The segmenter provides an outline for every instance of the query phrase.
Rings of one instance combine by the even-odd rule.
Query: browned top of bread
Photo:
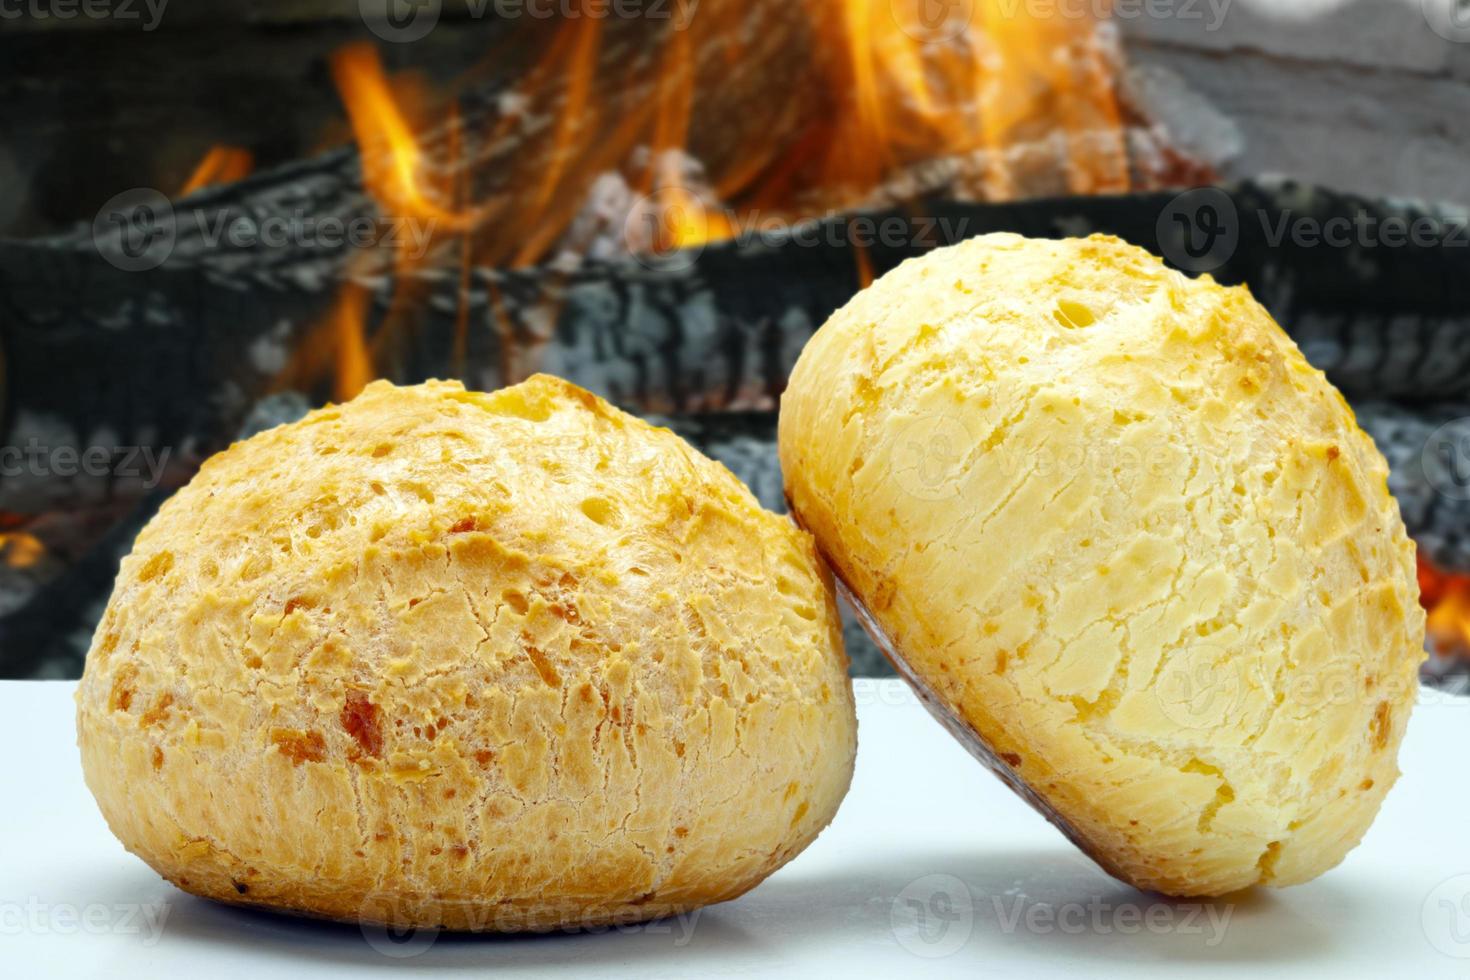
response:
[[[738,894],[802,848],[831,817],[851,774],[854,719],[830,585],[805,534],[760,506],[729,472],[679,440],[558,379],[542,376],[488,395],[442,381],[404,389],[376,382],[355,400],[261,434],[211,459],[140,534],[99,628],[79,696],[79,728],[89,782],[118,836],[167,875],[205,892],[348,918],[374,889],[409,903],[456,903],[449,918],[497,909],[528,927],[574,914],[595,922],[640,917]]]

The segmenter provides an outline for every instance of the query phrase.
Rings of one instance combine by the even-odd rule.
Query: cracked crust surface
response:
[[[1175,273],[1145,251],[1108,237],[1050,242],[989,234],[902,264],[835,314],[803,351],[781,405],[780,456],[792,509],[911,669],[1108,869],[1138,886],[1179,895],[1217,895],[1259,883],[1300,883],[1337,864],[1362,837],[1397,774],[1396,754],[1415,695],[1424,639],[1413,550],[1386,484],[1387,466],[1341,397],[1246,291]]]
[[[355,400],[261,434],[211,459],[139,535],[96,634],[77,696],[79,744],[87,782],[117,837],[164,876],[197,895],[339,919],[504,931],[640,921],[739,896],[803,849],[831,819],[851,780],[856,724],[830,579],[806,534],[760,506],[735,477],[666,430],[655,429],[566,382],[540,376],[489,395],[441,381],[404,389],[376,382]]]

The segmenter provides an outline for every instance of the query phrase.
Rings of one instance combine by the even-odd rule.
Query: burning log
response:
[[[1422,603],[1428,612],[1426,628],[1429,658],[1422,671],[1422,676],[1432,679],[1446,690],[1461,694],[1470,693],[1470,575],[1443,572],[1421,556],[1419,563],[1419,579]]]
[[[511,383],[539,369],[559,373],[633,410],[679,413],[772,408],[806,337],[857,289],[861,257],[876,274],[935,245],[997,229],[1039,236],[1104,231],[1168,254],[1174,245],[1158,241],[1157,226],[1176,198],[1164,193],[993,204],[925,203],[920,219],[894,210],[866,215],[866,229],[900,228],[898,238],[858,242],[850,215],[768,235],[752,235],[647,262],[588,263],[578,269],[408,269],[347,269],[341,255],[321,248],[235,247],[206,237],[217,223],[309,208],[319,215],[343,215],[366,205],[353,188],[354,157],[338,152],[313,163],[199,195],[197,219],[178,220],[172,257],[158,268],[126,273],[121,231],[94,244],[89,233],[0,245],[0,340],[7,366],[3,445],[144,447],[169,452],[175,478],[234,437],[250,408],[271,391],[296,388],[317,402],[333,397],[334,336],[319,333],[344,284],[355,282],[370,299],[366,343],[382,359],[377,372],[403,382],[454,375],[485,389]],[[1239,244],[1216,278],[1249,284],[1352,400],[1388,397],[1406,403],[1470,396],[1470,251],[1446,247],[1332,248],[1266,241],[1266,231],[1284,220],[1387,219],[1395,210],[1329,192],[1244,184],[1229,195],[1239,219]],[[130,491],[124,480],[48,477],[0,482],[0,508],[29,514]],[[300,352],[314,344],[325,348],[328,370],[301,377]]]
[[[196,197],[199,219],[179,220],[173,254],[158,268],[126,273],[120,232],[93,244],[89,230],[41,241],[0,243],[0,336],[8,371],[3,443],[148,446],[184,467],[232,439],[250,408],[273,389],[297,388],[317,402],[333,396],[330,376],[302,378],[291,362],[311,340],[333,354],[337,340],[315,334],[346,283],[356,284],[369,298],[366,344],[381,357],[377,372],[405,383],[433,376],[459,376],[482,388],[499,387],[540,369],[560,373],[632,410],[681,413],[772,408],[806,336],[857,290],[863,264],[876,275],[926,249],[986,231],[1008,230],[1036,236],[1107,232],[1170,256],[1178,244],[1159,240],[1158,229],[1176,198],[1163,193],[986,204],[926,203],[911,213],[894,210],[861,216],[872,242],[859,241],[852,215],[737,239],[647,261],[589,262],[576,269],[392,268],[390,257],[363,272],[330,248],[241,246],[208,241],[207,228],[306,206],[321,215],[350,214],[367,205],[353,189],[354,159],[343,151],[280,174],[259,176]],[[1214,274],[1224,282],[1246,282],[1351,399],[1392,398],[1405,403],[1470,397],[1470,249],[1428,245],[1344,249],[1268,240],[1269,229],[1291,221],[1435,219],[1324,191],[1245,184],[1229,196],[1239,217],[1239,244]],[[50,479],[0,484],[0,509],[31,511],[85,501],[118,489]]]
[[[60,607],[79,611],[104,591],[117,557],[160,493],[188,478],[201,459],[230,442],[262,398],[295,391],[314,404],[352,391],[337,375],[345,349],[371,353],[375,372],[402,382],[455,375],[480,388],[495,388],[542,369],[562,374],[635,411],[687,414],[770,412],[806,337],[857,290],[864,267],[876,275],[932,246],[994,229],[1039,236],[1108,232],[1170,256],[1184,254],[1158,231],[1177,200],[1167,193],[972,204],[939,201],[861,216],[872,231],[894,223],[903,233],[861,242],[852,215],[638,261],[589,261],[577,268],[458,268],[453,261],[400,269],[386,250],[367,250],[374,263],[352,265],[348,251],[312,242],[283,249],[211,239],[208,229],[246,217],[256,221],[302,209],[317,216],[378,214],[359,188],[357,156],[342,150],[310,162],[202,191],[176,221],[173,253],[156,268],[128,272],[122,229],[107,229],[95,244],[90,229],[38,241],[0,243],[0,339],[6,371],[0,445],[78,452],[94,447],[149,454],[166,465],[150,480],[112,465],[100,472],[8,472],[0,482],[0,512],[113,514],[111,522],[76,521],[93,570],[44,579],[24,608],[0,619],[0,646],[22,649],[21,635],[62,635]],[[1470,397],[1470,251],[1434,245],[1342,249],[1268,237],[1282,222],[1433,217],[1322,191],[1247,183],[1231,190],[1239,244],[1214,274],[1226,282],[1247,282],[1354,402],[1391,397],[1394,411],[1366,407],[1362,419],[1391,456],[1410,527],[1445,568],[1470,568],[1463,505],[1424,495],[1411,466],[1437,416],[1420,405]],[[347,285],[365,300],[364,333],[338,331],[330,317]],[[767,499],[779,484],[768,464],[735,467]],[[750,442],[738,442],[740,458],[762,459]],[[1398,427],[1376,428],[1378,413]]]

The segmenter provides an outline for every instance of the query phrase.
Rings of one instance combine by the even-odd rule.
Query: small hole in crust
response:
[[[1070,300],[1059,300],[1053,316],[1064,326],[1070,328],[1080,328],[1089,326],[1096,322],[1096,318],[1093,312],[1086,305]]]
[[[582,500],[580,506],[582,513],[592,521],[602,526],[616,527],[620,522],[617,511],[612,503],[602,497],[590,497]]]
[[[172,553],[168,551],[162,551],[152,556],[144,565],[138,575],[138,581],[143,582],[150,581],[165,574],[173,567],[174,561]]]
[[[1371,746],[1376,751],[1381,751],[1387,747],[1392,726],[1391,709],[1388,701],[1382,701],[1377,707],[1370,725]]]

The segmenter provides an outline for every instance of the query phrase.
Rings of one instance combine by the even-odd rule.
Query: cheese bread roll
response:
[[[87,782],[119,840],[173,882],[196,895],[338,919],[455,929],[509,931],[603,925],[668,915],[741,895],[806,847],[832,817],[850,782],[856,723],[831,585],[808,536],[760,505],[730,473],[666,430],[653,428],[562,380],[540,376],[489,395],[440,381],[403,389],[376,382],[354,400],[263,433],[212,458],[139,535],[96,634],[77,697],[79,742]]]
[[[907,674],[993,766],[1111,872],[1140,887],[1178,895],[1217,895],[1252,885],[1301,883],[1336,865],[1364,834],[1397,774],[1395,758],[1415,694],[1424,633],[1412,546],[1386,485],[1387,466],[1341,397],[1247,291],[1172,272],[1148,252],[1108,237],[1046,242],[997,233],[907,261],[839,310],[804,349],[782,403],[780,453],[790,503]]]

